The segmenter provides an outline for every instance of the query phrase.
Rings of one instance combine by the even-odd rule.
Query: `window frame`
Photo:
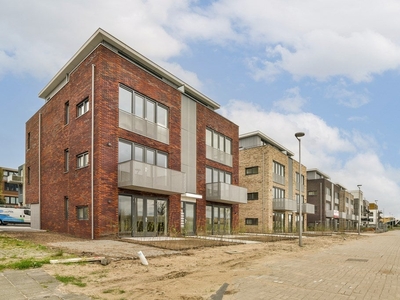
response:
[[[248,226],[258,226],[258,218],[245,218],[245,225]]]
[[[77,164],[76,162],[77,169],[85,168],[85,167],[89,166],[89,152],[87,151],[82,153],[81,153],[76,156],[76,158]]]
[[[89,99],[88,97],[76,105],[76,116],[77,118],[85,114],[89,111]]]
[[[247,193],[247,200],[251,200],[250,201],[254,200],[258,200],[259,198],[259,193],[257,192],[249,192],[251,193]]]
[[[78,221],[85,221],[89,220],[89,207],[86,205],[82,205],[80,206],[76,206],[76,216]]]
[[[260,168],[257,166],[251,166],[253,167],[249,167],[245,168],[245,175],[254,175],[259,173],[258,169]]]

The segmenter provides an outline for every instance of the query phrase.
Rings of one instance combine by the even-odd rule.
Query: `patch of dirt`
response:
[[[339,244],[365,237],[354,235],[334,235],[330,236],[303,237],[303,247],[298,247],[298,240],[284,240],[251,244],[236,244],[220,247],[199,247],[195,244],[188,247],[188,240],[181,241],[185,246],[177,254],[147,257],[149,266],[142,265],[134,252],[130,258],[118,259],[112,259],[110,264],[104,266],[99,263],[57,264],[44,265],[42,268],[51,275],[72,276],[78,277],[86,284],[85,288],[72,285],[61,285],[61,289],[69,292],[85,294],[96,299],[152,299],[156,300],[177,299],[208,299],[219,290],[223,284],[232,282],[235,277],[253,274],[268,263],[301,256]],[[65,242],[75,246],[73,253],[84,253],[79,247],[84,244],[86,252],[89,241],[63,235],[46,232],[1,232],[0,234],[45,245],[61,244]],[[115,251],[115,240],[107,246],[107,242],[103,241],[101,249],[93,249],[92,253],[112,257]],[[172,244],[177,248],[180,241],[176,241]],[[123,245],[130,246],[130,243],[119,243]],[[146,245],[136,245],[140,248]]]

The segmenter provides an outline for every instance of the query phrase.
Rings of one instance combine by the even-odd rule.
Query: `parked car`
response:
[[[24,219],[20,218],[16,218],[5,214],[0,214],[0,225],[7,225],[8,223],[19,224],[25,224]]]

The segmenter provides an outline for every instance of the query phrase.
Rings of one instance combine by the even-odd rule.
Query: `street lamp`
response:
[[[358,185],[357,186],[359,190],[359,222],[358,231],[358,235],[360,235],[361,225],[361,193],[360,188],[362,185],[360,184]]]
[[[296,138],[299,142],[299,246],[301,247],[303,246],[302,239],[302,225],[303,227],[302,220],[302,202],[301,197],[302,191],[301,172],[301,139],[299,139],[305,135],[305,133],[303,132],[298,132],[294,134]]]
[[[378,214],[378,200],[375,200],[376,206],[375,220],[376,224],[376,232],[378,229],[378,219],[379,221]]]

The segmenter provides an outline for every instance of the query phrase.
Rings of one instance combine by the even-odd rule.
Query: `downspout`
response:
[[[319,192],[320,196],[320,222],[321,226],[323,225],[322,212],[322,210],[325,208],[321,205],[323,205],[322,197],[323,199],[322,190],[322,182],[320,182],[320,194]],[[324,226],[325,228],[325,223]]]
[[[39,216],[39,229],[43,228],[41,226],[41,123],[42,113],[39,113],[39,117],[38,124],[39,128],[38,137],[38,161],[39,159],[38,168],[38,192]]]
[[[91,99],[92,97],[91,106],[91,115],[92,113],[91,120],[91,164],[90,162],[91,168],[91,235],[92,241],[94,238],[94,84],[95,66],[96,65],[92,64],[92,90]]]
[[[264,177],[265,171],[265,153],[263,150],[263,159],[262,163],[263,167],[262,180],[262,233],[265,233],[265,220],[264,216],[265,212],[265,176]]]

